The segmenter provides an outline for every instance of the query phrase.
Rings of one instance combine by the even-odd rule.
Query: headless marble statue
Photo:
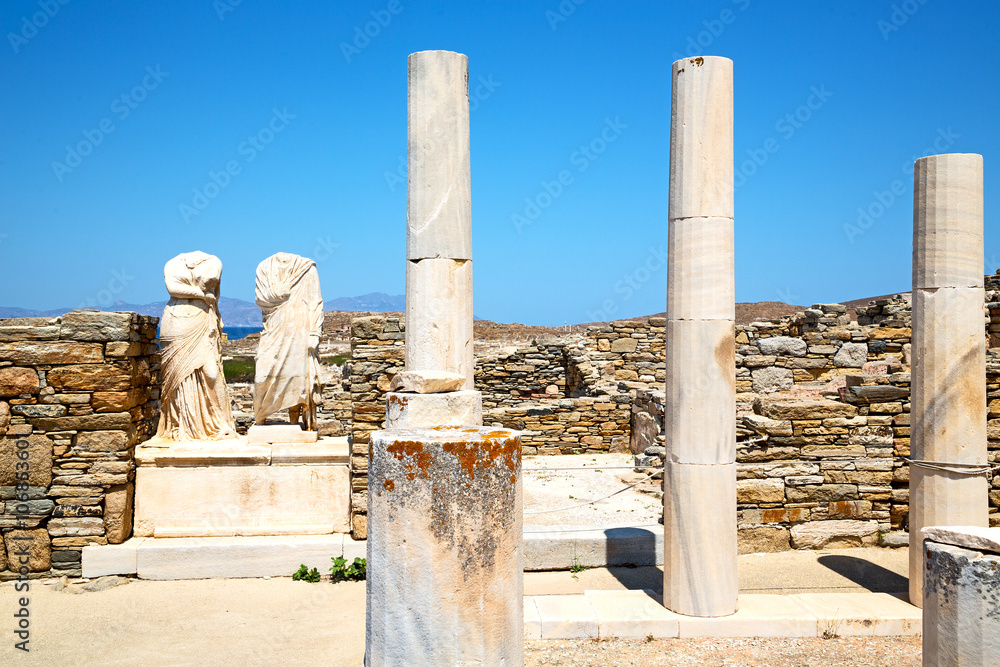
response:
[[[165,285],[171,298],[164,310],[160,325],[162,359],[161,409],[157,437],[175,441],[221,440],[237,437],[221,360],[221,321],[217,307],[222,269],[222,262],[215,256],[197,251],[179,255],[167,262],[164,268]]]
[[[262,261],[256,271],[256,302],[262,311],[264,327],[260,337],[256,360],[254,399],[254,416],[256,424],[263,424],[269,415],[287,408],[291,423],[301,422],[306,430],[316,431],[316,408],[321,399],[322,389],[319,376],[319,342],[323,321],[323,305],[315,261],[293,254],[278,253]]]

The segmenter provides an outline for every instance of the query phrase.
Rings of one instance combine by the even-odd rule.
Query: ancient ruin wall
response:
[[[0,580],[18,577],[20,553],[27,546],[29,571],[36,576],[81,576],[81,549],[88,544],[119,544],[131,536],[134,487],[134,446],[154,434],[159,408],[159,349],[156,343],[157,318],[128,313],[107,313],[84,310],[53,318],[0,319],[0,492],[4,501],[0,520]]]

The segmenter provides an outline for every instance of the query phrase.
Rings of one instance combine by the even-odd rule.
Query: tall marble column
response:
[[[673,64],[671,122],[666,359],[665,437],[667,452],[664,475],[664,605],[681,614],[704,617],[732,615],[738,607],[736,489],[733,105],[733,62],[720,56],[681,59]]]
[[[471,201],[468,80],[468,60],[465,55],[447,51],[423,51],[409,56],[408,93],[408,140],[406,318],[405,371],[392,386],[401,392],[389,396],[386,427],[390,428],[454,424],[481,424],[481,395],[473,391],[474,379],[472,286]]]
[[[947,469],[910,464],[909,534],[910,538],[909,588],[911,604],[921,606],[924,558],[920,530],[928,526],[988,526],[988,481],[984,474],[970,474],[987,463],[984,295],[983,196],[983,157],[977,154],[941,154],[915,161],[914,185],[911,410],[911,459]]]

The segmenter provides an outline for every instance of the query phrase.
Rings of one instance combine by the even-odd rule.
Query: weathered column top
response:
[[[994,527],[990,528],[978,526],[932,526],[923,528],[921,531],[923,538],[935,542],[978,551],[987,551],[1000,553],[1000,527]]]

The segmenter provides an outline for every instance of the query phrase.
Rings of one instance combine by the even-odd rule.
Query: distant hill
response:
[[[341,297],[330,300],[324,300],[324,308],[327,312],[332,311],[350,311],[355,312],[359,311],[378,312],[402,312],[405,308],[405,295],[389,295],[382,293],[370,293],[356,297]]]
[[[325,300],[324,305],[326,311],[363,311],[380,312],[403,311],[405,298],[401,295],[392,296],[381,293],[372,293],[356,297],[339,297],[332,300]],[[261,326],[262,321],[261,311],[255,303],[230,297],[220,297],[219,309],[224,326],[247,327]],[[145,304],[135,304],[117,301],[109,306],[96,308],[103,311],[130,311],[145,315],[161,316],[167,301],[161,301]],[[0,306],[0,319],[9,318],[38,317],[55,317],[75,309],[71,307],[49,310],[34,310],[21,308]]]

